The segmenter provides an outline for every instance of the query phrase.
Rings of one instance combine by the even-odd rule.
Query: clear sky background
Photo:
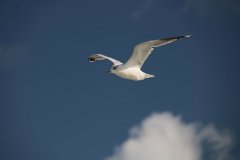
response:
[[[149,0],[114,1],[108,0],[99,1],[95,0],[82,1],[76,0],[47,0],[37,1],[25,0],[21,1],[11,0],[1,0],[0,5],[0,71],[1,75],[0,136],[0,160],[54,160],[102,160],[114,154],[114,148],[124,142],[129,136],[129,129],[139,124],[147,117],[155,112],[159,113],[168,112],[174,115],[180,115],[185,124],[200,123],[204,126],[210,124],[214,124],[218,130],[228,130],[234,141],[234,148],[230,154],[236,159],[240,159],[239,150],[239,141],[240,129],[239,122],[240,92],[240,76],[239,72],[240,64],[240,47],[239,43],[240,29],[240,2],[236,0],[171,0],[167,1]],[[111,67],[111,63],[102,61],[95,63],[90,63],[86,60],[90,54],[101,53],[125,62],[131,54],[134,46],[139,43],[150,40],[186,34],[191,34],[192,38],[180,40],[176,42],[156,49],[143,66],[142,70],[155,76],[155,78],[137,82],[121,79],[105,72]]]

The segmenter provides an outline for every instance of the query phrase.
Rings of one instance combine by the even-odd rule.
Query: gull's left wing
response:
[[[110,57],[106,56],[102,54],[95,54],[91,55],[88,59],[90,62],[94,62],[98,60],[105,60],[106,59],[112,62],[114,66],[115,65],[119,65],[123,63],[119,61]]]
[[[141,43],[136,46],[135,47],[132,55],[129,59],[124,65],[128,67],[130,67],[141,68],[145,61],[151,53],[152,52],[154,47],[157,47],[171,43],[183,38],[187,38],[191,36],[192,35],[184,35],[186,36],[181,36],[166,38],[161,39],[157,40],[153,40]]]

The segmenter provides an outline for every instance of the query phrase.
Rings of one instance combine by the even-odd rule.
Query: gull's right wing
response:
[[[106,56],[102,54],[94,54],[92,55],[87,59],[91,62],[94,62],[98,60],[105,60],[106,59],[112,62],[114,66],[115,65],[119,65],[123,63],[110,57]]]

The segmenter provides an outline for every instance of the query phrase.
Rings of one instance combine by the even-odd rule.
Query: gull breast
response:
[[[140,70],[141,69],[135,68],[126,68],[128,69],[124,69],[117,72],[116,75],[120,76],[119,77],[127,79],[134,80],[136,81],[145,79],[145,73]]]

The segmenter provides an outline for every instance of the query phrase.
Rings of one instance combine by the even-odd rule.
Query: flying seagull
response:
[[[177,41],[177,40],[190,37],[192,35],[187,35],[183,36],[179,36],[167,38],[165,38],[157,40],[153,40],[141,43],[135,46],[132,55],[128,60],[127,62],[123,64],[123,63],[117,60],[102,54],[94,54],[92,55],[88,58],[90,62],[94,62],[98,60],[104,60],[106,59],[112,62],[112,66],[109,72],[114,74],[122,78],[137,81],[143,80],[147,78],[151,78],[155,76],[154,75],[148,74],[141,71],[141,68],[144,63],[153,50],[154,47],[158,47],[164,45]]]

